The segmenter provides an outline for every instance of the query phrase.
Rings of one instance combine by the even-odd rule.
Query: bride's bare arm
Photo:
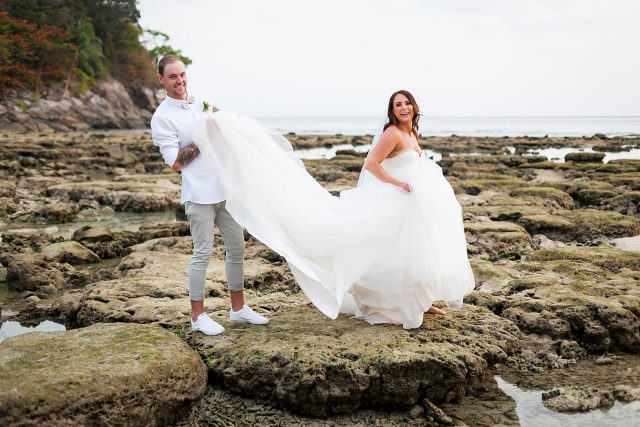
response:
[[[385,159],[402,144],[401,139],[398,137],[396,129],[389,127],[383,134],[380,140],[366,160],[364,165],[365,169],[381,181],[397,186],[406,192],[410,192],[410,186],[407,184],[398,180],[391,175],[382,167],[381,162]]]

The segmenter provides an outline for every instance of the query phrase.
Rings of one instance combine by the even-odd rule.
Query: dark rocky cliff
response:
[[[125,87],[122,83],[116,80],[106,80],[96,85],[94,89],[81,94],[64,96],[61,89],[50,90],[47,95],[37,98],[28,92],[14,92],[0,101],[0,131],[9,132],[33,132],[70,131],[94,129],[131,129],[148,127],[151,116],[164,96],[164,91],[142,86]]]

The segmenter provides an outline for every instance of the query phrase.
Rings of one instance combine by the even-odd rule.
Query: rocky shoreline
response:
[[[215,254],[207,274],[207,310],[228,329],[220,338],[192,334],[188,325],[187,265],[191,255],[191,239],[179,205],[180,177],[165,166],[147,131],[36,133],[2,132],[0,162],[0,278],[0,319],[30,323],[53,318],[78,330],[46,334],[35,333],[8,339],[0,344],[0,360],[14,360],[16,354],[40,354],[47,340],[70,343],[66,350],[45,352],[53,359],[90,357],[73,336],[97,327],[105,328],[104,355],[78,366],[79,381],[96,381],[103,360],[126,360],[129,366],[165,374],[173,380],[156,387],[134,368],[124,384],[153,389],[175,407],[176,418],[160,414],[154,424],[238,424],[384,425],[518,425],[514,402],[498,389],[493,377],[497,372],[516,383],[546,391],[549,407],[586,409],[640,399],[640,251],[617,248],[616,239],[640,236],[640,160],[618,160],[602,163],[603,152],[640,147],[639,138],[482,138],[444,137],[421,140],[424,147],[444,154],[439,163],[463,207],[468,247],[477,287],[466,299],[466,306],[443,317],[426,316],[424,326],[411,332],[391,325],[375,327],[344,317],[332,322],[314,309],[297,287],[283,259],[247,234],[245,280],[249,301],[273,320],[265,329],[228,324],[222,246],[217,235]],[[84,412],[60,399],[46,399],[41,412],[29,419],[34,403],[20,396],[31,391],[23,383],[1,388],[0,423],[25,426],[43,419],[62,426],[69,419],[83,420]],[[304,160],[307,170],[334,195],[355,185],[363,160],[362,155],[347,149],[331,159]],[[110,332],[129,325],[131,334],[149,334],[143,328],[154,323],[162,333],[137,363],[128,359],[134,352],[112,344]],[[147,224],[134,231],[107,227],[105,222],[114,216],[176,211],[177,221]],[[289,134],[295,149],[368,144],[368,136],[314,136]],[[178,375],[160,362],[162,353],[150,349],[175,346],[204,363]],[[525,152],[548,147],[588,147],[597,152],[568,157],[564,164]],[[114,385],[111,398],[134,403],[141,417],[158,410]],[[85,409],[100,406],[105,396],[90,392],[67,397]],[[184,378],[200,391],[192,398],[162,395],[170,388],[178,389]],[[596,382],[578,378],[594,363],[602,373]],[[34,373],[32,365],[15,363],[11,369],[27,378]],[[101,420],[117,420],[124,407],[113,404]],[[70,237],[57,232],[62,224],[75,230]],[[611,374],[625,368],[626,375]],[[182,417],[192,400],[191,412]]]
[[[6,93],[0,101],[0,128],[4,132],[26,133],[31,132],[75,131],[93,129],[132,129],[148,127],[152,115],[164,96],[165,91],[138,85],[125,86],[118,80],[102,80],[92,89],[80,94],[69,94],[64,92],[62,88],[51,88],[43,95],[22,91]]]

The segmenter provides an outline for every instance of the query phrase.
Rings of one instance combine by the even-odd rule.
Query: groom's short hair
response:
[[[164,71],[165,66],[171,63],[178,62],[183,62],[177,56],[170,54],[163,57],[158,61],[157,66],[158,70],[158,74],[162,76]]]

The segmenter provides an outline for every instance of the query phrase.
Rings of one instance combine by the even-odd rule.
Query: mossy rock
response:
[[[481,175],[474,178],[458,181],[456,184],[467,191],[467,189],[474,189],[470,194],[478,194],[477,189],[484,191],[488,189],[506,189],[522,187],[526,185],[525,180],[508,175]]]
[[[521,331],[540,335],[547,335],[555,339],[566,339],[571,337],[571,328],[570,323],[560,318],[550,311],[544,310],[538,312],[534,311],[530,311],[514,305],[502,311],[501,316],[514,322]]]
[[[552,201],[560,207],[566,209],[571,209],[573,206],[573,200],[571,196],[562,190],[550,187],[527,187],[514,190],[509,194],[514,197],[529,197]]]
[[[36,425],[59,426],[82,425],[165,425],[177,421],[186,411],[191,402],[196,400],[205,393],[207,380],[206,369],[198,354],[176,336],[156,325],[120,324],[98,324],[91,327],[56,333],[32,333],[10,338],[0,344],[0,425]]]
[[[465,230],[467,234],[467,241],[471,246],[476,248],[491,259],[520,259],[521,256],[533,250],[533,243],[530,235],[520,226],[511,222],[489,221],[465,223]]]
[[[468,212],[477,216],[484,216],[488,217],[493,221],[515,221],[521,217],[527,215],[533,215],[541,213],[542,209],[539,207],[522,204],[524,205],[498,205],[488,204],[490,205],[474,206],[468,206],[464,208],[464,212]]]
[[[404,330],[398,325],[370,325],[363,321],[342,316],[332,322],[310,305],[285,308],[272,316],[267,327],[244,326],[225,323],[226,332],[221,337],[208,337],[201,334],[191,334],[189,341],[201,354],[209,369],[210,380],[240,394],[272,401],[295,412],[317,416],[324,416],[331,413],[348,413],[364,407],[407,408],[425,398],[438,402],[461,396],[475,384],[487,379],[489,365],[506,361],[509,356],[519,351],[519,333],[512,323],[478,307],[466,306],[459,310],[449,310],[445,317],[426,315],[424,324],[418,329]]]
[[[614,186],[619,187],[624,187],[636,191],[640,191],[640,172],[629,172],[620,174],[610,175],[604,178],[603,179]]]
[[[552,181],[547,181],[539,183],[538,186],[543,187],[555,188],[568,193],[568,190],[574,185],[575,181],[573,180],[550,180]]]
[[[604,181],[584,179],[582,180],[570,180],[542,183],[541,186],[546,187],[552,187],[563,191],[567,193],[576,201],[583,205],[590,206],[600,206],[604,200],[616,196],[620,190],[610,183]]]
[[[542,160],[544,161],[539,161],[530,163],[526,163],[519,166],[519,168],[524,169],[535,169],[558,170],[567,170],[573,168],[570,164],[555,162],[547,160]]]
[[[514,279],[508,282],[505,288],[505,292],[509,295],[543,287],[552,286],[557,284],[557,281],[552,278],[547,277],[543,276],[527,275],[526,277]]]
[[[573,153],[568,153],[565,157],[565,161],[590,163],[602,162],[605,156],[605,153],[599,152],[575,152]]]
[[[628,191],[614,197],[604,200],[603,205],[604,209],[617,212],[628,215],[633,215],[640,212],[640,191]]]
[[[574,192],[574,196],[578,202],[580,202],[582,205],[599,207],[603,204],[605,200],[615,197],[619,193],[615,190],[603,189],[598,189],[593,188],[589,189],[584,189],[578,190]]]
[[[474,235],[477,235],[489,232],[495,232],[502,233],[507,232],[526,233],[526,230],[522,226],[515,224],[511,222],[501,221],[481,221],[479,222],[470,222],[464,224],[465,232],[468,232]]]
[[[567,246],[565,247],[536,251],[528,257],[529,260],[540,261],[556,261],[563,260],[576,261],[590,263],[609,271],[616,272],[624,268],[636,271],[640,271],[640,253],[624,251],[612,248],[598,247],[577,247]]]
[[[625,215],[615,212],[608,212],[590,209],[581,209],[563,213],[563,216],[575,224],[573,231],[572,236],[576,241],[587,242],[595,238],[604,237],[610,238],[627,237],[634,236],[640,234],[640,222],[637,218]]]
[[[634,236],[640,233],[640,223],[638,219],[615,212],[608,212],[590,209],[581,209],[570,211],[562,211],[555,215],[547,214],[524,216],[519,219],[518,223],[524,226],[530,234],[543,234],[549,237],[566,242],[576,241],[583,243],[589,243],[600,238],[613,238]]]
[[[559,215],[547,214],[538,214],[536,215],[527,215],[522,217],[517,221],[532,235],[539,234],[543,234],[548,237],[565,241],[571,240],[571,236],[574,226],[573,222]]]
[[[479,288],[481,292],[486,293],[499,294],[503,293],[503,289],[514,277],[515,273],[511,265],[511,261],[503,260],[496,262],[475,258],[471,258],[470,262],[473,270],[477,288]],[[502,265],[502,263],[509,263],[509,265]]]
[[[0,180],[0,197],[13,198],[16,194],[16,183],[13,181],[6,180],[2,180],[1,182]]]

